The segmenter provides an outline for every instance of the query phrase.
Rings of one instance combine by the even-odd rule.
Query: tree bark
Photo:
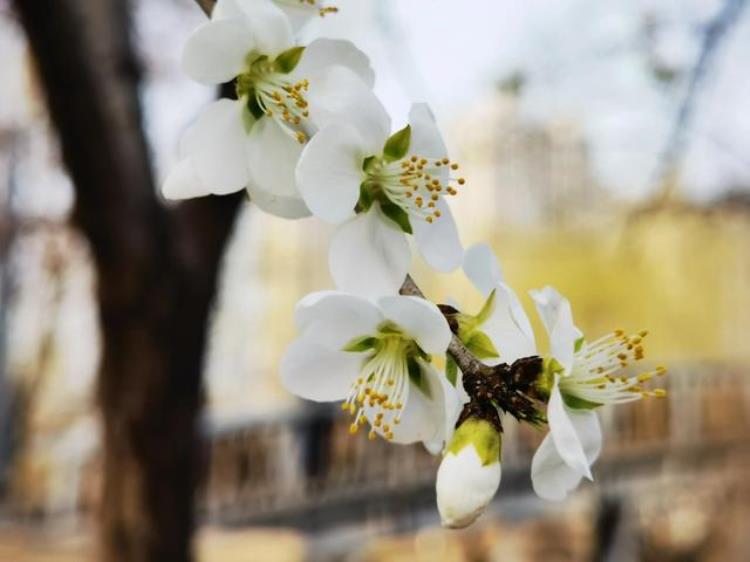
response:
[[[194,494],[199,480],[201,449],[198,428],[202,396],[201,376],[210,306],[215,291],[219,262],[242,196],[214,197],[186,203],[169,212],[157,199],[138,104],[139,67],[130,42],[130,25],[127,3],[116,0],[56,0],[52,2],[16,0],[46,94],[51,117],[60,135],[63,158],[75,184],[76,204],[73,219],[89,240],[98,275],[97,293],[103,344],[97,396],[103,417],[104,473],[101,520],[101,559],[108,561],[186,561],[191,559],[191,535],[194,525]]]

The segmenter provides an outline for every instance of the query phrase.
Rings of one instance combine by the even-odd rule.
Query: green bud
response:
[[[408,125],[392,135],[386,142],[384,146],[383,153],[384,160],[387,162],[393,162],[401,159],[405,157],[409,149],[411,137],[411,129],[410,125]]]
[[[493,425],[487,421],[482,419],[472,417],[464,421],[456,430],[450,442],[447,447],[447,451],[456,455],[465,447],[471,445],[475,448],[481,460],[483,467],[497,462],[501,462],[501,455],[502,439],[501,435]]]
[[[413,232],[407,212],[398,205],[388,200],[383,200],[380,204],[383,214],[394,222],[404,232],[411,235]]]
[[[299,46],[288,49],[277,56],[274,62],[274,67],[278,72],[285,73],[291,72],[298,64],[305,49],[305,46]]]
[[[563,366],[554,358],[544,358],[542,370],[537,379],[536,384],[536,390],[545,400],[549,398],[556,374],[562,374],[564,370]]]

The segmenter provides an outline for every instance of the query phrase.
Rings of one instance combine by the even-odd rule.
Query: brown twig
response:
[[[535,356],[519,359],[511,365],[504,363],[493,366],[488,365],[477,359],[456,334],[457,325],[453,317],[455,313],[450,307],[441,306],[441,310],[446,318],[453,334],[447,351],[461,371],[464,389],[471,399],[464,408],[457,425],[467,418],[474,416],[489,420],[501,431],[500,419],[497,413],[497,407],[519,419],[534,424],[538,423],[544,419],[535,405],[539,398],[535,389],[535,382],[542,368],[542,357]],[[426,298],[411,276],[407,276],[400,290],[400,294]]]

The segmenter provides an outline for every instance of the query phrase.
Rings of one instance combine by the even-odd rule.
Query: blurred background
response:
[[[650,331],[646,361],[669,365],[668,399],[602,410],[606,448],[594,471],[596,479],[561,504],[543,503],[532,494],[528,474],[530,458],[542,435],[506,422],[503,480],[499,496],[479,523],[463,532],[441,531],[434,502],[436,460],[419,447],[396,447],[350,435],[336,408],[300,402],[280,387],[278,360],[293,336],[292,305],[307,292],[331,287],[325,258],[330,229],[311,219],[289,222],[264,215],[248,203],[242,208],[223,259],[204,370],[206,474],[199,498],[200,527],[195,546],[201,561],[444,561],[448,562],[581,561],[741,561],[750,559],[750,251],[750,12],[744,0],[528,0],[339,0],[340,14],[310,24],[303,35],[350,38],[370,56],[377,73],[376,90],[400,125],[412,101],[429,101],[468,184],[454,205],[464,244],[488,240],[499,255],[507,278],[532,310],[525,291],[551,283],[571,299],[577,323],[591,337],[618,328]],[[93,560],[102,466],[100,423],[94,396],[102,341],[95,292],[96,274],[88,243],[71,223],[74,195],[23,30],[9,1],[0,2],[0,560]],[[176,160],[179,135],[215,92],[190,82],[179,69],[180,50],[189,32],[206,18],[192,0],[132,1],[133,43],[143,66],[140,99],[157,184]],[[434,275],[415,257],[415,278],[433,300],[471,293],[460,274]]]

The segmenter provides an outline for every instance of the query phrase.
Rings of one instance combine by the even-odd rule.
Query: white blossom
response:
[[[356,432],[361,425],[370,424],[369,437],[374,439],[377,434],[396,443],[429,442],[444,441],[451,432],[456,401],[456,391],[432,365],[432,357],[446,354],[451,334],[445,319],[436,306],[423,299],[406,296],[385,296],[374,303],[361,297],[334,291],[311,294],[297,304],[295,319],[301,334],[289,347],[282,360],[281,369],[282,381],[289,391],[303,398],[316,401],[343,401],[342,408],[352,415],[351,432]]]
[[[530,293],[548,335],[550,352],[539,385],[540,391],[548,394],[547,419],[550,430],[532,460],[532,483],[537,494],[548,500],[562,500],[577,486],[582,478],[594,479],[590,468],[601,452],[602,436],[595,408],[605,404],[616,404],[639,399],[645,396],[663,396],[664,390],[645,390],[640,386],[654,376],[666,372],[663,368],[633,376],[615,376],[624,368],[643,357],[642,341],[647,332],[626,336],[620,329],[588,344],[574,323],[570,303],[551,286]],[[510,363],[518,358],[537,354],[530,323],[517,296],[504,282],[500,267],[490,248],[485,245],[476,245],[467,250],[464,266],[465,272],[479,290],[486,294],[494,289],[497,296],[492,318],[482,327],[498,348],[500,361]]]
[[[348,41],[317,39],[305,47],[296,45],[291,25],[286,15],[277,5],[267,0],[219,0],[209,21],[201,25],[192,33],[184,49],[182,64],[186,73],[196,81],[210,85],[236,80],[237,100],[221,99],[207,106],[183,135],[180,145],[181,160],[169,174],[162,188],[165,197],[176,199],[235,192],[246,187],[254,202],[267,212],[289,218],[304,216],[309,213],[295,185],[294,168],[305,142],[336,115],[336,107],[352,88],[369,89],[375,80],[367,57]]]
[[[488,421],[468,418],[456,431],[447,448],[437,474],[436,484],[437,504],[443,526],[451,528],[461,528],[470,525],[481,515],[496,493],[501,479],[501,441],[500,434]]]
[[[409,126],[390,136],[391,121],[383,106],[370,90],[360,88],[356,95],[349,98],[353,105],[342,103],[337,107],[339,114],[348,116],[322,129],[304,149],[297,168],[298,187],[311,212],[323,220],[340,225],[332,241],[329,254],[329,266],[335,283],[340,289],[370,296],[395,293],[403,281],[410,263],[410,252],[406,234],[413,234],[421,255],[430,266],[439,271],[449,271],[461,265],[463,251],[454,220],[445,196],[455,195],[465,180],[456,176],[458,165],[450,160],[431,111],[425,104],[414,104],[409,115]]]

